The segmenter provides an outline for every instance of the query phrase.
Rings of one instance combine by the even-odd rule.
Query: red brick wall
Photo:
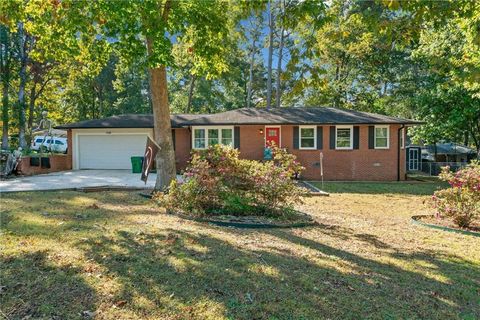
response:
[[[32,175],[48,173],[62,171],[71,170],[72,166],[71,160],[71,156],[65,155],[53,155],[49,156],[50,160],[50,168],[43,168],[40,166],[30,166],[30,157],[22,157],[22,160],[18,168],[20,172],[24,175]]]
[[[397,179],[397,165],[398,125],[390,125],[390,148],[385,150],[368,148],[368,125],[360,125],[360,130],[359,149],[349,150],[331,150],[329,146],[330,144],[330,126],[323,126],[323,150],[293,150],[293,126],[282,126],[282,147],[286,147],[290,152],[296,155],[298,159],[306,169],[304,172],[303,177],[307,179],[320,179],[320,152],[324,154],[323,162],[324,180],[365,180],[367,181],[380,180],[392,181]],[[403,181],[405,173],[405,150],[401,148],[401,156],[400,163],[401,169],[400,177]]]
[[[240,126],[240,147],[239,149],[240,153],[240,157],[246,159],[258,160],[262,160],[264,155],[265,133],[265,126],[261,125],[250,125],[246,126]],[[262,133],[259,131],[262,130]]]
[[[323,150],[293,150],[293,126],[284,124],[281,128],[281,146],[296,155],[298,159],[306,169],[303,175],[305,179],[320,180],[319,156],[321,151],[324,156],[324,180],[363,180],[370,181],[377,180],[392,181],[397,179],[397,165],[398,125],[390,125],[390,148],[385,150],[377,149],[368,149],[368,125],[360,125],[360,140],[359,149],[353,150],[330,150],[329,145],[329,125],[323,126]],[[243,159],[263,160],[264,137],[265,125],[252,125],[250,126],[242,126],[240,130],[240,154]],[[190,130],[182,128],[183,129],[175,129],[175,148],[177,171],[184,169],[190,156],[191,142]],[[405,149],[401,149],[400,167],[401,171],[400,177],[403,181],[405,175]]]

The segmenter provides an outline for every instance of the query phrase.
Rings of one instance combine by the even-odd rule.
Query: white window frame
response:
[[[339,125],[335,127],[335,149],[338,150],[353,150],[353,125]],[[338,134],[338,129],[350,129],[350,145],[347,147],[339,147],[337,146],[338,138],[337,140]]]
[[[208,130],[211,129],[218,129],[218,138],[219,144],[222,144],[222,129],[230,129],[232,132],[232,143],[231,147],[234,148],[235,138],[235,133],[234,126],[193,126],[192,129],[191,139],[192,143],[192,149],[197,150],[201,150],[206,149],[210,146],[209,143]],[[203,148],[196,148],[195,145],[195,130],[205,130],[205,147]]]
[[[317,126],[299,126],[299,130],[298,135],[299,135],[298,139],[299,143],[299,149],[304,150],[316,150],[317,148]],[[302,137],[301,133],[302,129],[314,129],[314,137],[313,135],[314,141],[314,146],[312,147],[302,147]]]
[[[390,126],[388,125],[378,125],[374,126],[374,148],[377,149],[389,149],[390,147]],[[376,132],[377,128],[380,129],[387,129],[387,146],[385,147],[377,147],[377,139]]]

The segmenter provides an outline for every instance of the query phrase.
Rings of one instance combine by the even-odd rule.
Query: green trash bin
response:
[[[141,173],[142,170],[143,158],[142,156],[133,156],[132,158],[131,156],[132,172],[133,173]]]

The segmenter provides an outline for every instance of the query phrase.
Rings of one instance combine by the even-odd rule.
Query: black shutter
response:
[[[294,126],[293,129],[293,149],[299,149],[299,128],[298,126]]]
[[[375,131],[375,127],[373,126],[369,126],[368,131],[368,145],[369,149],[374,149],[375,147],[375,140],[374,142],[375,136],[374,138]]]
[[[330,126],[330,149],[335,149],[335,145],[336,145],[335,141],[336,137],[336,127],[334,126]]]
[[[234,148],[239,149],[240,147],[240,128],[239,126],[235,126],[234,129]]]
[[[189,142],[190,152],[193,148],[193,143],[192,145],[193,141],[192,143],[193,137],[193,129],[190,127],[188,128],[189,132]]]
[[[323,149],[323,127],[321,126],[317,126],[317,149],[319,150]]]
[[[171,131],[172,135],[172,139],[173,147],[174,151],[176,148],[176,140],[175,133],[175,129],[172,129]]]
[[[354,126],[353,129],[353,149],[359,149],[359,126]]]

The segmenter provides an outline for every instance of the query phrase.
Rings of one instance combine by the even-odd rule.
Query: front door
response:
[[[272,145],[273,144],[278,147],[280,147],[280,128],[278,127],[266,127],[265,130],[265,146],[267,147]]]
[[[419,149],[417,148],[410,148],[409,151],[409,157],[408,170],[411,171],[418,171],[419,169],[419,162],[418,157]]]

